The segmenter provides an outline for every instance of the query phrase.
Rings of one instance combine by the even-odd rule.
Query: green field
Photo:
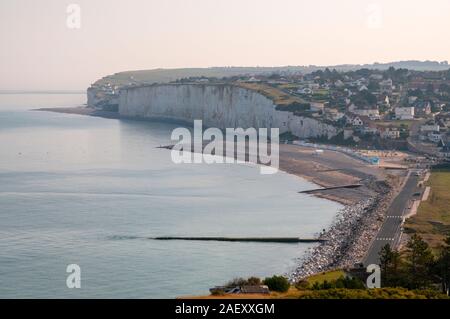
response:
[[[433,171],[430,179],[427,183],[427,186],[431,186],[431,194],[427,201],[421,203],[417,215],[416,215],[406,221],[405,228],[406,231],[411,233],[416,232],[434,248],[438,247],[440,242],[450,233],[450,169],[445,170],[439,170]]]
[[[263,83],[238,83],[238,86],[251,90],[255,91],[273,100],[276,105],[281,106],[288,105],[295,102],[300,103],[306,102],[298,97],[288,94],[279,89]]]

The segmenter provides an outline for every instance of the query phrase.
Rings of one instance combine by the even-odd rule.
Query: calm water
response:
[[[312,236],[330,224],[340,205],[331,202],[301,195],[296,192],[315,186],[287,174],[261,175],[256,167],[241,165],[172,164],[169,151],[154,148],[170,142],[170,134],[175,125],[150,122],[134,122],[46,112],[29,111],[33,108],[82,105],[85,101],[85,95],[16,95],[0,94],[0,298],[12,297],[67,298],[79,297],[102,298],[151,298],[208,293],[208,288],[238,276],[282,274],[290,270],[301,256],[312,246],[305,244],[226,243],[215,242],[153,241],[145,237],[170,235],[191,236]],[[75,263],[81,266],[82,289],[67,289],[66,284],[66,265]]]

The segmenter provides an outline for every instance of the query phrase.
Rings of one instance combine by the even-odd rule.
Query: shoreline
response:
[[[297,266],[286,275],[290,281],[295,282],[307,276],[336,268],[349,268],[362,261],[373,239],[380,228],[391,197],[396,187],[391,183],[387,181],[387,176],[383,169],[371,166],[340,152],[327,150],[321,155],[317,155],[314,149],[299,145],[285,144],[280,144],[280,158],[279,169],[284,172],[298,177],[321,187],[331,187],[356,183],[360,183],[364,185],[357,189],[334,189],[312,194],[310,195],[342,204],[344,207],[337,212],[331,225],[321,233],[319,238],[323,240],[308,253],[298,259]],[[129,119],[114,112],[102,111],[83,106],[77,107],[65,107],[33,109],[37,111],[43,111],[92,116],[114,119]]]
[[[366,173],[370,166],[337,151],[326,151],[326,156],[322,155],[318,156],[314,154],[314,150],[307,147],[296,145],[280,144],[280,161],[279,169],[284,172],[301,178],[318,186],[324,188],[357,183],[364,179],[369,179],[376,174]],[[365,184],[361,189],[355,190],[348,189],[344,190],[339,189],[315,192],[312,196],[333,201],[343,205],[352,205],[373,194]],[[111,119],[131,119],[128,117],[121,116],[115,112],[96,110],[92,108],[84,106],[78,106],[76,107],[62,107],[33,109],[33,111],[46,111],[60,113],[99,117]]]

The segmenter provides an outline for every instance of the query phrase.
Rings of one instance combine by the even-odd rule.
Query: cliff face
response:
[[[119,100],[119,113],[124,116],[143,118],[153,118],[181,120],[190,122],[196,119],[202,119],[205,126],[224,129],[228,127],[235,128],[239,127],[246,128],[250,127],[259,128],[280,128],[280,133],[289,132],[302,138],[327,136],[329,139],[338,133],[335,127],[323,123],[311,118],[295,116],[290,112],[276,110],[273,101],[257,92],[232,85],[190,84],[162,84],[149,86],[128,88],[121,90]]]

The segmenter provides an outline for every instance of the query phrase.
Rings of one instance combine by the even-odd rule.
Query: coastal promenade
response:
[[[364,261],[364,265],[379,264],[379,252],[381,251],[382,247],[388,244],[392,247],[397,247],[401,233],[404,218],[409,204],[412,199],[413,194],[421,190],[417,186],[420,177],[408,174],[406,182],[403,188],[397,196],[392,202],[387,212],[382,226],[377,235],[374,239],[369,249]]]

